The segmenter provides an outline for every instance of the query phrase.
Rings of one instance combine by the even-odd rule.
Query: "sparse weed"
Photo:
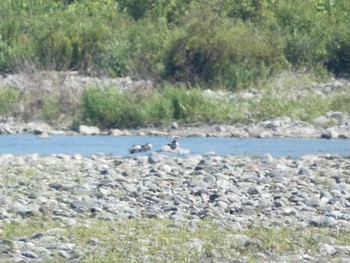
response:
[[[56,233],[58,239],[65,239],[68,235],[75,238],[70,240],[79,246],[83,246],[90,252],[82,258],[82,262],[138,262],[143,261],[156,262],[188,262],[199,261],[204,258],[215,256],[224,259],[229,260],[236,255],[245,258],[251,262],[259,262],[256,251],[271,253],[275,255],[292,255],[298,253],[306,253],[312,256],[317,252],[320,242],[327,242],[330,238],[338,245],[346,245],[350,240],[350,232],[346,231],[339,232],[333,229],[323,229],[310,227],[302,228],[295,227],[292,231],[289,227],[281,226],[272,226],[266,227],[259,225],[253,225],[244,230],[239,231],[227,230],[217,225],[209,219],[199,220],[197,225],[182,223],[161,219],[128,219],[116,221],[107,221],[100,219],[91,219],[83,224],[62,228],[61,224],[57,221],[32,217],[24,220],[21,224],[13,222],[4,225],[0,234],[1,239],[13,240],[17,237],[28,236],[49,231],[53,228],[62,229]],[[245,242],[248,238],[252,241]]]

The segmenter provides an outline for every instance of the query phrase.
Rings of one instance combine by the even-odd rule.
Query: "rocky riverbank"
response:
[[[226,124],[218,125],[183,126],[175,122],[168,126],[159,128],[149,127],[145,127],[137,129],[117,129],[101,130],[97,127],[91,126],[81,125],[77,132],[69,129],[58,130],[47,124],[42,122],[31,122],[27,123],[8,120],[4,122],[0,122],[0,134],[24,134],[22,133],[41,135],[45,138],[51,135],[99,135],[126,136],[139,135],[172,137],[176,136],[183,137],[224,137],[247,138],[313,138],[336,139],[350,139],[350,116],[344,115],[344,121],[339,124],[331,126],[314,125],[299,121],[293,120],[287,117],[278,119],[261,122],[254,124],[242,124],[230,125]],[[323,119],[327,122],[327,118],[320,118],[319,120],[321,123]]]
[[[125,135],[144,135],[171,136],[227,137],[248,138],[278,138],[282,137],[295,138],[308,138],[345,139],[350,138],[350,116],[347,106],[347,95],[350,89],[350,81],[345,79],[330,79],[325,83],[316,83],[309,80],[307,76],[287,73],[278,77],[263,89],[251,88],[238,92],[203,90],[203,94],[210,99],[227,99],[226,103],[238,104],[242,106],[242,111],[235,114],[244,114],[241,120],[233,124],[208,125],[192,126],[175,122],[169,125],[161,127],[144,127],[129,130],[113,129],[101,130],[97,127],[72,125],[74,116],[70,116],[69,112],[65,112],[55,118],[45,122],[41,110],[45,101],[49,101],[46,111],[47,115],[54,110],[52,102],[66,103],[65,108],[74,107],[79,107],[83,91],[88,87],[95,86],[104,89],[108,87],[113,87],[141,97],[153,92],[156,85],[150,80],[134,79],[130,77],[120,78],[92,77],[82,76],[75,72],[58,72],[29,70],[20,74],[0,76],[0,89],[10,87],[19,91],[21,95],[12,115],[3,115],[0,121],[0,134],[10,134],[29,133],[49,135],[54,134],[108,134],[116,136]],[[305,103],[310,100],[318,101],[322,106],[308,113],[304,108],[292,109],[284,105],[285,98],[295,102],[300,101]],[[249,107],[243,106],[250,102],[265,101],[265,104],[259,104],[255,107]],[[334,107],[329,107],[321,103],[332,102]],[[278,115],[274,115],[274,111],[282,110]],[[338,108],[343,111],[331,111],[331,109]],[[307,123],[299,119],[308,119]],[[335,107],[343,104],[345,107]],[[270,117],[272,116],[284,116],[286,117]],[[264,112],[264,107],[269,108]],[[304,114],[304,118],[300,118]]]
[[[274,158],[269,155],[259,158],[209,155],[180,158],[151,153],[147,156],[127,157],[116,157],[100,155],[87,158],[77,155],[58,155],[48,156],[30,155],[22,156],[0,155],[0,262],[72,262],[85,261],[94,262],[102,258],[107,262],[182,262],[186,261],[207,262],[350,262],[350,159],[327,155],[321,156],[305,156],[299,159]],[[215,227],[206,237],[208,220]],[[163,247],[170,242],[169,251]],[[259,229],[259,233],[252,232],[252,229]],[[164,233],[171,233],[168,238]]]

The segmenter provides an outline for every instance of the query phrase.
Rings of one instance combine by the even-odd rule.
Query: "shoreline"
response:
[[[98,135],[121,136],[138,136],[185,137],[223,137],[246,138],[306,138],[341,139],[350,139],[350,124],[327,126],[319,126],[288,120],[286,123],[283,118],[271,121],[267,121],[256,124],[234,124],[236,125],[221,124],[193,126],[187,125],[182,126],[175,122],[168,126],[159,128],[147,127],[132,129],[117,129],[101,130],[95,126],[79,125],[79,131],[75,131],[67,129],[56,129],[48,124],[43,122],[27,122],[29,123],[10,121],[0,123],[0,135],[28,134],[32,134],[40,136],[44,138],[53,135]]]

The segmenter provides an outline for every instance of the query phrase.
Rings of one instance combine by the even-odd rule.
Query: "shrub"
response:
[[[333,41],[328,43],[327,48],[328,48],[329,56],[326,64],[327,64],[328,69],[337,75],[341,75],[344,74],[348,76],[350,75],[350,29],[347,27],[342,27],[336,30],[333,35]]]
[[[57,120],[62,112],[58,103],[58,101],[54,101],[48,100],[43,103],[41,111],[41,117],[47,122],[52,124],[53,123]]]
[[[215,121],[215,103],[211,103],[208,99],[204,97],[202,92],[196,89],[174,88],[170,87],[166,87],[161,93],[154,94],[152,98],[149,99],[145,102],[148,106],[146,110],[146,115],[149,116],[151,122],[159,122],[159,120],[166,123],[175,120],[185,123],[200,123],[210,121]]]
[[[225,100],[212,99],[204,95],[202,91],[195,89],[176,88],[167,86],[163,90],[155,92],[145,97],[138,98],[128,93],[122,92],[115,88],[110,88],[103,90],[97,87],[91,87],[85,90],[82,97],[82,103],[83,121],[104,128],[110,128],[115,127],[122,128],[127,127],[129,128],[146,125],[165,125],[175,120],[182,123],[188,123],[192,124],[209,122],[214,123],[224,122],[230,120],[230,114],[234,108],[227,104]]]
[[[146,0],[142,1],[134,0],[118,0],[118,6],[120,10],[128,12],[135,20],[138,20],[144,17],[146,14],[148,12],[155,8],[156,2],[155,0]]]
[[[9,87],[5,87],[0,89],[0,115],[3,117],[14,116],[16,113],[20,96],[20,91],[17,89],[11,88]]]
[[[270,92],[266,92],[262,97],[262,98],[256,101],[252,101],[250,104],[250,109],[249,111],[253,113],[253,117],[257,119],[270,119],[268,118],[287,116],[294,117],[298,116],[302,107],[299,101],[292,99],[286,99],[281,96],[277,96]]]
[[[9,64],[8,66],[10,55],[10,48],[5,44],[7,43],[2,42],[1,37],[0,40],[0,71],[5,72],[9,71],[8,70]]]
[[[312,65],[324,62],[327,55],[326,50],[327,37],[328,33],[326,29],[327,25],[327,15],[318,11],[314,3],[307,1],[297,4],[286,1],[276,7],[275,14],[277,23],[281,25],[282,34],[284,34],[285,39],[284,54],[288,61],[295,67],[304,66],[312,67]]]
[[[330,103],[330,110],[334,111],[349,112],[350,112],[350,95],[347,93],[343,94],[339,94],[331,98]]]
[[[127,0],[74,1],[68,0],[27,1],[13,0],[3,1],[0,7],[0,72],[9,72],[19,70],[25,62],[35,64],[38,69],[61,70],[78,70],[86,74],[99,76],[109,74],[114,77],[129,75],[157,80],[178,81],[212,87],[218,86],[232,90],[253,85],[259,85],[271,76],[285,69],[303,70],[309,72],[322,72],[324,67],[336,74],[349,74],[350,69],[349,24],[350,5],[347,0],[327,1],[313,0],[307,1],[239,0],[235,1],[223,0],[204,1],[198,0],[147,0],[143,1]]]
[[[186,11],[192,0],[146,0],[142,1],[134,0],[118,0],[118,7],[122,12],[126,11],[134,20],[139,20],[147,16],[155,20],[160,17],[164,17],[169,24],[177,23],[180,18]]]
[[[217,17],[202,10],[202,15],[196,14],[188,22],[182,34],[170,44],[165,63],[166,67],[166,76],[177,81],[205,84],[212,85],[219,82],[230,89],[234,89],[254,84],[257,79],[269,76],[277,69],[278,69],[283,61],[281,58],[282,51],[278,42],[272,42],[269,36],[239,21],[232,22],[230,19]]]
[[[162,98],[167,101],[170,102],[172,115],[172,119],[187,123],[219,122],[223,120],[225,116],[221,114],[219,105],[221,105],[219,101],[210,99],[209,97],[205,97],[202,91],[197,89],[174,88],[168,87],[163,91]]]
[[[129,28],[127,37],[128,41],[128,45],[126,50],[124,50],[128,59],[128,72],[134,76],[140,76],[144,78],[149,78],[158,79],[164,69],[163,60],[165,46],[168,40],[170,34],[165,21],[161,19],[155,22],[147,19],[141,24],[137,24]]]
[[[4,64],[7,68],[11,60],[15,60],[15,65],[12,66],[11,70],[18,68],[25,60],[35,64],[38,69],[65,70],[80,70],[84,72],[93,74],[100,71],[108,72],[110,66],[119,73],[116,69],[116,63],[110,61],[111,57],[109,55],[111,39],[118,42],[118,28],[119,24],[124,18],[120,15],[116,15],[116,10],[113,1],[107,1],[103,4],[95,1],[76,1],[73,3],[54,1],[37,1],[34,3],[26,4],[19,1],[6,1],[0,8],[0,23],[1,25],[0,34],[4,43],[10,48],[10,55]]]
[[[134,127],[142,124],[142,120],[139,108],[139,105],[135,104],[130,95],[124,93],[116,88],[108,88],[103,90],[98,87],[90,87],[83,92],[82,99],[82,104],[83,118],[85,122],[105,128],[109,128],[116,127],[120,128],[129,127]]]

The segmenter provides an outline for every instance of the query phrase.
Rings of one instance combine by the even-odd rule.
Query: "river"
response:
[[[12,154],[19,155],[37,153],[41,155],[62,154],[79,154],[85,156],[89,156],[101,153],[108,155],[126,156],[129,155],[128,150],[133,144],[140,144],[151,143],[153,146],[152,151],[157,151],[161,146],[170,142],[170,138],[151,136],[122,136],[118,137],[110,136],[82,136],[76,135],[72,136],[54,135],[46,139],[41,139],[33,135],[0,135],[0,154]],[[342,156],[350,156],[350,140],[301,139],[300,138],[270,139],[258,139],[252,138],[248,139],[228,138],[204,138],[190,137],[179,139],[180,147],[191,150],[191,154],[204,154],[208,152],[214,152],[219,155],[233,155],[240,156],[244,155],[253,156],[261,156],[269,152],[273,157],[288,156],[294,158],[298,158],[307,154],[334,154]]]

